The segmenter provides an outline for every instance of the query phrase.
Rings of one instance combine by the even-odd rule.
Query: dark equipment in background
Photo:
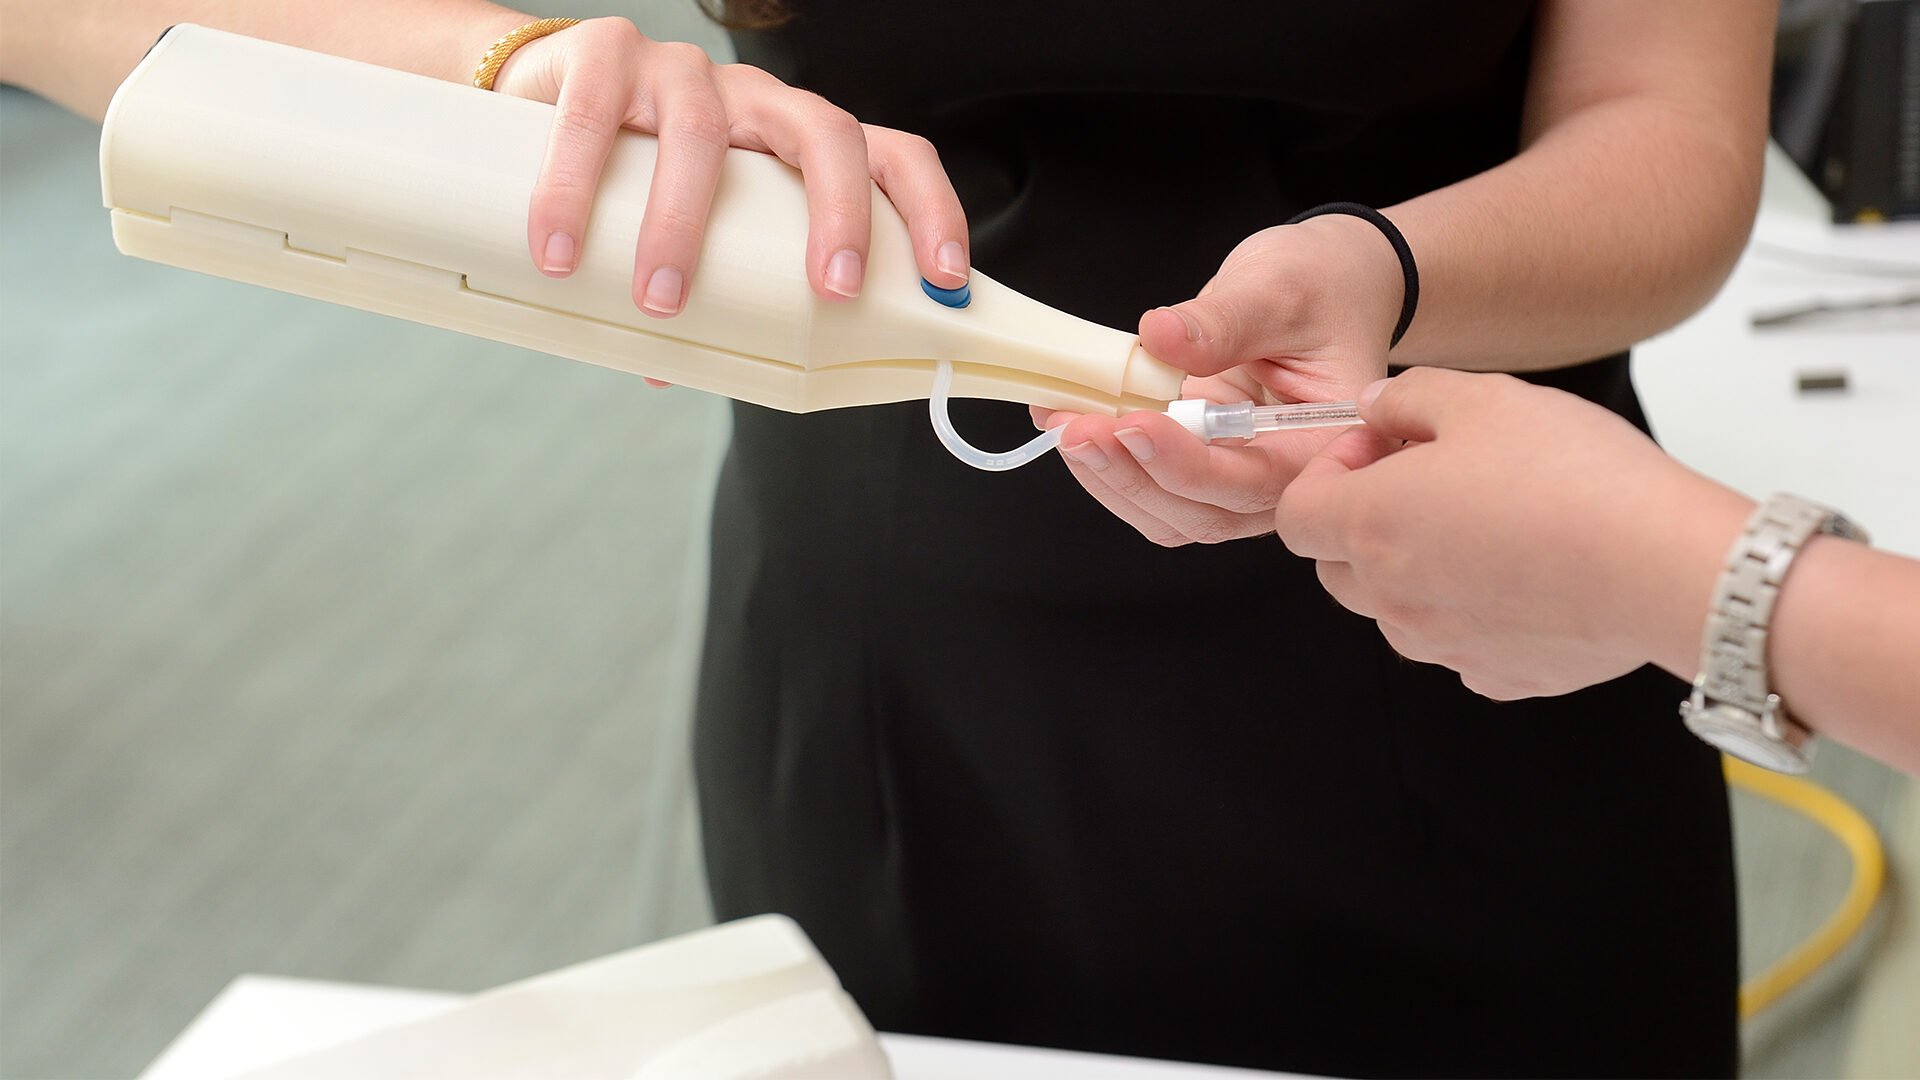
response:
[[[1867,222],[1920,217],[1920,0],[1782,0],[1773,91],[1773,136],[1830,200],[1835,222]]]

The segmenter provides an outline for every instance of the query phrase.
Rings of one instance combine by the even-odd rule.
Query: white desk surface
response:
[[[459,995],[246,974],[234,980],[142,1073],[140,1080],[215,1080],[362,1035],[384,1026],[420,1018],[460,1002]],[[899,1080],[1218,1080],[1285,1080],[1287,1074],[883,1033],[881,1040]]]
[[[1920,222],[1835,228],[1811,186],[1777,150],[1769,150],[1766,197],[1748,250],[1718,298],[1685,324],[1635,349],[1633,376],[1656,434],[1669,453],[1694,468],[1755,498],[1785,490],[1840,509],[1865,525],[1880,548],[1920,557],[1920,326],[1920,307],[1817,318],[1768,330],[1750,326],[1752,313],[1820,297],[1838,300],[1911,294],[1920,288]],[[1784,251],[1905,265],[1905,276],[1842,273],[1786,258]],[[1846,391],[1800,393],[1796,376],[1804,370],[1844,370],[1851,386]]]

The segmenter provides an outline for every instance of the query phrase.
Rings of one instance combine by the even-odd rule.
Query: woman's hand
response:
[[[1345,400],[1385,373],[1387,346],[1403,300],[1403,273],[1388,241],[1371,225],[1358,219],[1328,215],[1262,231],[1239,244],[1197,298],[1142,316],[1141,341],[1153,356],[1200,377],[1187,380],[1185,396],[1220,402],[1274,402]],[[1288,482],[1333,435],[1322,431],[1265,433],[1244,444],[1203,444],[1162,413],[1139,412],[1116,418],[1034,409],[1034,421],[1043,429],[1066,424],[1061,453],[1073,475],[1096,499],[1151,540],[1166,546],[1224,541],[1271,532],[1273,509]]]
[[[715,65],[697,45],[650,40],[625,19],[599,17],[528,43],[512,54],[494,83],[501,92],[557,104],[555,124],[530,206],[527,236],[535,265],[549,276],[564,277],[577,268],[580,242],[602,170],[620,127],[659,134],[660,152],[635,252],[634,302],[649,315],[667,319],[682,310],[696,272],[702,237],[725,152],[730,145],[774,154],[804,173],[811,217],[806,270],[814,291],[825,300],[853,298],[861,291],[870,232],[870,177],[899,208],[911,231],[920,274],[937,285],[955,288],[966,282],[969,264],[967,227],[961,205],[931,145],[921,137],[861,123],[815,94],[791,88],[763,70],[744,65]]]
[[[1575,397],[1503,376],[1420,368],[1369,388],[1360,400],[1368,429],[1346,433],[1306,466],[1281,498],[1274,524],[1294,553],[1318,560],[1319,579],[1341,605],[1377,621],[1388,642],[1406,658],[1452,667],[1471,690],[1498,699],[1560,694],[1619,676],[1653,659],[1675,671],[1690,671],[1720,566],[1752,503],[1676,463],[1623,419]],[[1382,437],[1410,440],[1405,449],[1382,455]]]

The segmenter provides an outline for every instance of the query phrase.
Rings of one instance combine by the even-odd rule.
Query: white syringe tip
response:
[[[1168,416],[1203,442],[1208,440],[1206,412],[1209,403],[1202,399],[1184,399],[1171,402],[1166,411]]]

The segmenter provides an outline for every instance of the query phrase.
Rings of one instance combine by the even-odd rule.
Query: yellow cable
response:
[[[1884,878],[1884,852],[1874,828],[1856,809],[1820,785],[1801,778],[1775,773],[1729,757],[1724,759],[1725,776],[1732,786],[1804,815],[1827,831],[1848,850],[1852,863],[1852,878],[1840,903],[1817,930],[1769,968],[1740,986],[1740,1016],[1746,1020],[1763,1011],[1837,955],[1863,926],[1876,903]]]

